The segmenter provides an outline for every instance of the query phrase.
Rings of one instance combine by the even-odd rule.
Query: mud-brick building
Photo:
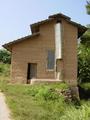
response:
[[[11,78],[12,82],[17,83],[32,83],[46,81],[51,82],[64,81],[71,85],[77,85],[77,40],[87,29],[87,28],[75,22],[71,21],[71,18],[60,13],[61,14],[57,14],[49,16],[48,19],[35,23],[30,26],[32,34],[11,42],[4,45],[2,46],[11,52],[12,53],[11,66]]]

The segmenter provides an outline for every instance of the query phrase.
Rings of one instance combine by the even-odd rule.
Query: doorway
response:
[[[37,64],[35,63],[28,63],[27,76],[27,84],[29,84],[31,79],[32,79],[37,77]]]

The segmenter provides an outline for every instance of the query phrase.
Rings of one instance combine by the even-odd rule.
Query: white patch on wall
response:
[[[61,23],[57,23],[56,25],[55,23],[55,58],[58,59],[62,59],[62,45],[61,32]]]

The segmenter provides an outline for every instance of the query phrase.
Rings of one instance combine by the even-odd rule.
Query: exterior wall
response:
[[[55,74],[54,71],[48,71],[47,68],[47,51],[50,50],[54,50],[55,48],[55,44],[54,37],[55,39],[54,32],[54,21],[51,22],[47,24],[44,24],[40,26],[40,36],[35,37],[30,39],[30,40],[28,39],[22,42],[18,43],[13,46],[12,47],[12,67],[11,74],[12,80],[13,82],[22,83],[26,83],[27,81],[27,69],[28,63],[37,63],[37,79],[53,79],[55,78]]]
[[[63,48],[62,47],[63,51],[63,77],[64,81],[65,81],[70,85],[74,86],[77,85],[77,39],[78,31],[77,27],[64,20],[62,22],[62,38],[63,42],[62,40]]]
[[[55,25],[55,21],[50,22],[48,23],[44,23],[44,24],[40,26],[40,36],[37,36],[33,38],[25,40],[25,41],[18,43],[12,46],[12,62],[11,77],[12,81],[18,83],[26,83],[27,81],[27,69],[28,63],[37,63],[37,79],[55,79],[56,75],[58,79],[66,81],[68,84],[72,85],[76,85],[77,83],[77,33],[77,27],[74,26],[69,23],[63,19],[62,20],[62,58],[63,59],[55,61],[57,62],[57,72],[55,72],[56,68],[52,71],[48,71],[47,68],[47,51],[50,50],[55,50],[55,31],[54,27]],[[58,76],[59,75],[57,73],[61,74]]]

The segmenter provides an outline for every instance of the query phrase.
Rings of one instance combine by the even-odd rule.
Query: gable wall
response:
[[[27,79],[27,64],[30,63],[37,63],[37,76],[38,80],[40,78],[46,79],[44,78],[54,79],[55,75],[54,76],[54,71],[49,71],[46,69],[47,61],[47,51],[49,50],[53,50],[55,49],[54,32],[54,22],[49,22],[51,23],[41,25],[40,30],[40,36],[35,37],[30,39],[31,40],[27,39],[27,40],[14,45],[13,47],[12,45],[12,67],[11,74],[12,80],[13,82],[26,83]]]

